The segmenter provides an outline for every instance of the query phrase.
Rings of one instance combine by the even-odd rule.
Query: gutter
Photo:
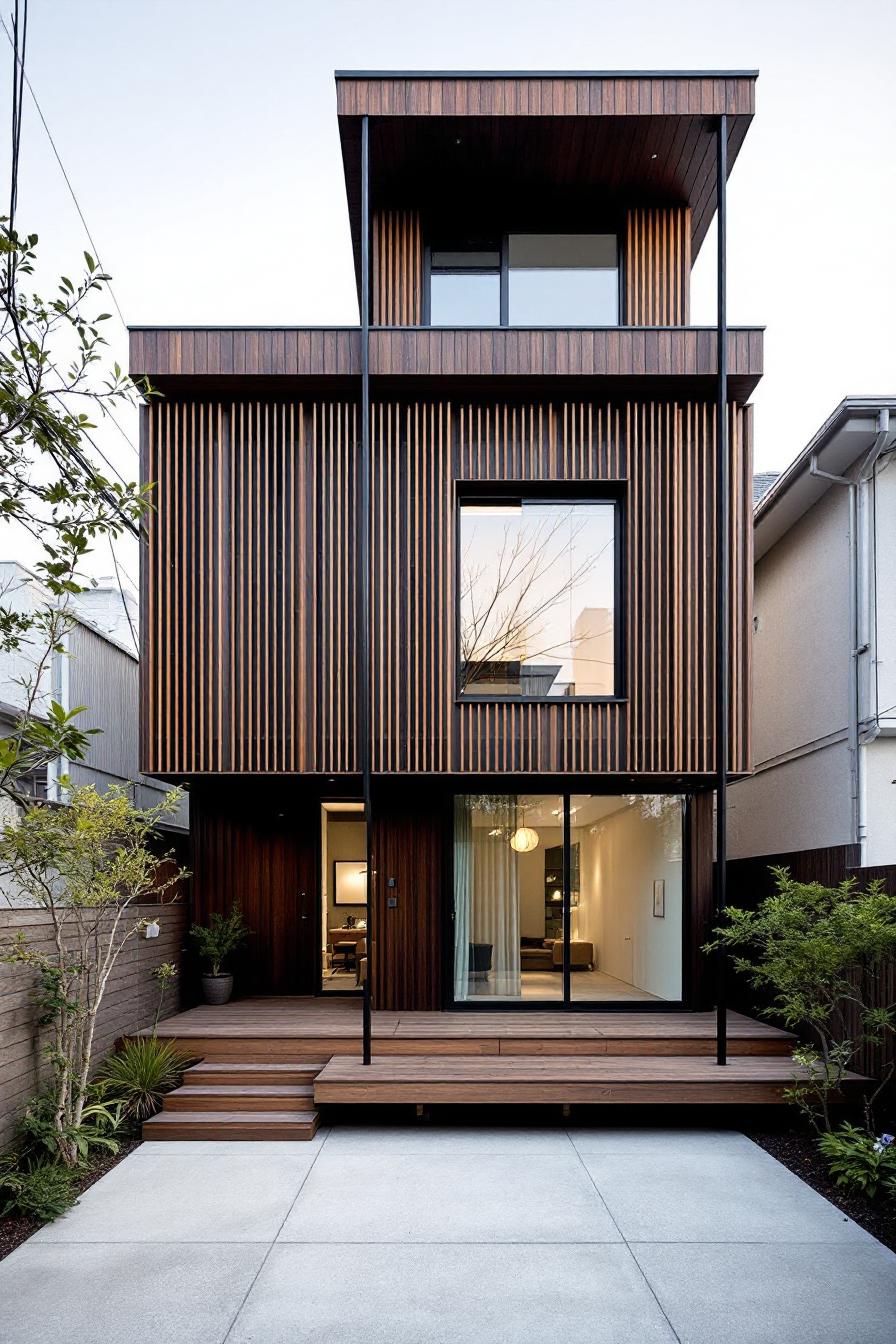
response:
[[[866,837],[866,824],[864,794],[861,777],[859,694],[859,659],[869,651],[869,642],[863,639],[860,624],[861,574],[867,572],[867,521],[864,517],[860,535],[859,518],[861,489],[873,476],[876,463],[885,451],[894,451],[896,441],[887,447],[890,431],[890,414],[888,406],[878,409],[876,438],[857,468],[848,476],[840,476],[823,470],[819,464],[817,450],[810,452],[809,475],[847,488],[849,493],[848,532],[849,566],[849,629],[850,645],[848,695],[848,741],[852,843],[863,849]]]

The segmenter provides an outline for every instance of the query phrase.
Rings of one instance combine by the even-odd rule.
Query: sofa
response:
[[[551,939],[522,938],[520,951],[521,967],[522,971],[547,970],[563,970],[563,939]],[[591,969],[595,964],[594,946],[591,942],[572,940],[570,944],[570,970]]]

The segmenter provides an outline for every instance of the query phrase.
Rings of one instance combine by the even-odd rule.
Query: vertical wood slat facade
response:
[[[656,208],[651,207],[627,210],[623,243],[625,296],[625,323],[631,326],[686,326],[690,319],[691,236],[691,210],[687,207]]]
[[[357,617],[355,516],[358,416],[352,403],[194,402],[156,402],[148,413],[145,437],[145,478],[155,483],[154,508],[147,525],[146,587],[143,670],[143,758],[146,770],[163,774],[316,772],[356,770],[357,680],[353,670]]]
[[[371,256],[372,265],[371,278],[371,312],[373,325],[394,326],[415,326],[423,322],[424,261],[420,213],[414,210],[382,210],[374,213],[372,223]]]
[[[373,403],[371,420],[372,494],[371,541],[373,770],[387,775],[463,772],[709,774],[713,767],[715,421],[712,403],[683,401],[468,403],[445,401]],[[144,703],[144,768],[161,774],[242,773],[350,773],[357,770],[357,562],[354,532],[358,431],[356,410],[348,403],[165,403],[152,408],[147,435],[147,476],[157,482],[156,510],[149,521]],[[622,490],[625,527],[623,575],[626,658],[623,697],[610,703],[455,703],[455,512],[458,482],[587,480]],[[749,769],[750,521],[750,413],[731,407],[732,771]]]

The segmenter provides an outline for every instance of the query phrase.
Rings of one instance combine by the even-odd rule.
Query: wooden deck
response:
[[[464,1012],[373,1012],[373,1056],[431,1055],[715,1055],[715,1013],[635,1012],[479,1011]],[[240,1000],[220,1007],[201,1006],[167,1019],[158,1026],[159,1036],[179,1041],[190,1053],[207,1058],[328,1059],[334,1056],[359,1054],[361,1035],[360,1001],[296,998]],[[789,1055],[794,1038],[789,1033],[732,1012],[728,1015],[729,1052],[733,1055]]]
[[[497,1011],[373,1013],[373,1061],[368,1067],[361,1062],[361,1007],[357,1000],[281,998],[243,1000],[219,1007],[198,1007],[161,1022],[157,1034],[176,1042],[189,1055],[202,1061],[186,1073],[183,1086],[167,1096],[164,1111],[145,1124],[144,1137],[164,1139],[203,1138],[274,1139],[311,1137],[318,1123],[317,1105],[402,1104],[588,1104],[765,1104],[782,1102],[798,1071],[790,1056],[794,1038],[785,1031],[735,1013],[728,1014],[729,1064],[716,1065],[714,1013]],[[850,1075],[847,1090],[863,1080]]]

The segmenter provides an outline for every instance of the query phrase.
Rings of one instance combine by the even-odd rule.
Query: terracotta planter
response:
[[[228,1002],[231,996],[233,988],[233,974],[212,975],[204,973],[201,977],[204,999],[207,1004],[218,1005]]]

